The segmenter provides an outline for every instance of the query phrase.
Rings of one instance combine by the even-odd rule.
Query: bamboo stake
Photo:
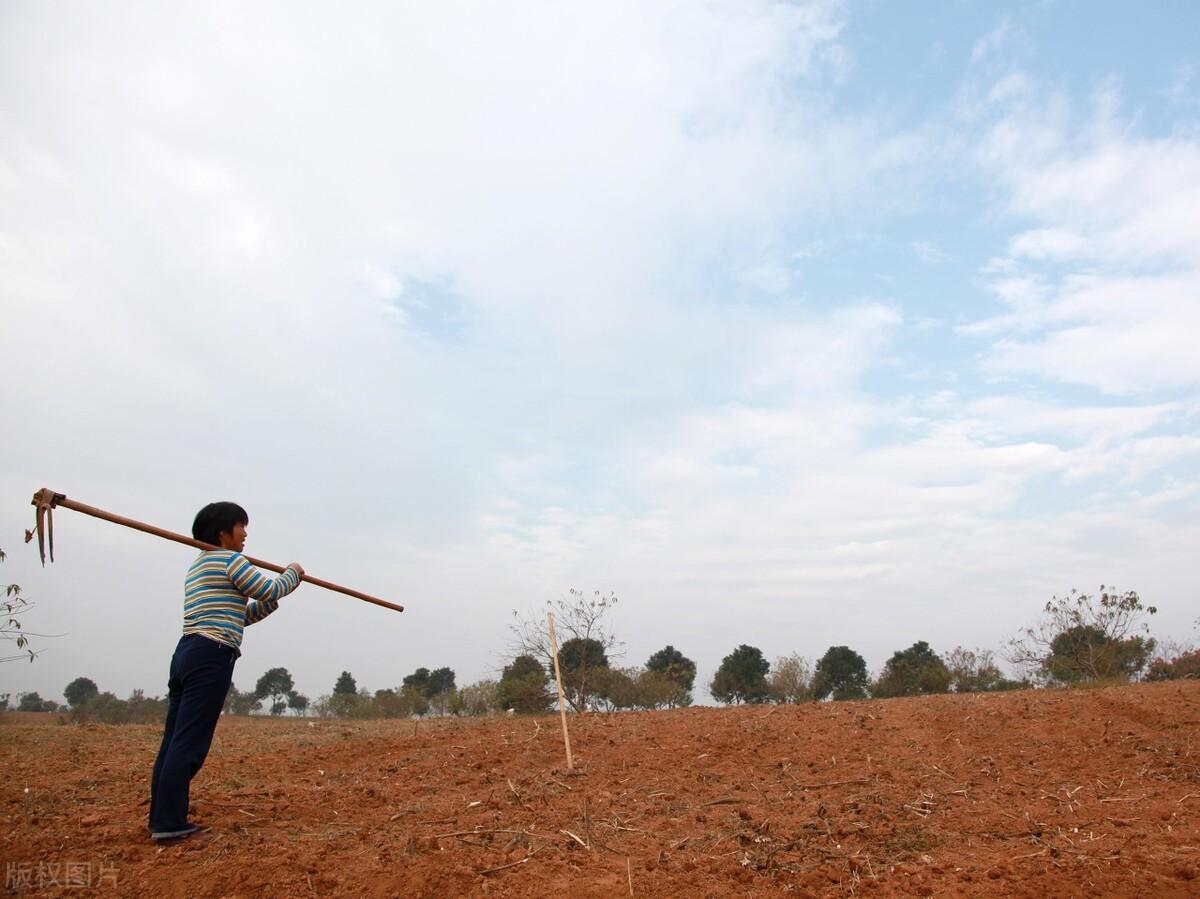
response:
[[[565,702],[554,625],[553,613],[547,612],[549,635],[554,665],[554,670],[557,687],[558,700],[566,753],[568,771],[573,771],[574,769],[565,708]]]
[[[33,495],[33,503],[39,510],[38,520],[39,540],[43,513],[58,507],[62,507],[136,530],[206,551],[222,549],[220,547],[198,541],[186,536],[68,499],[65,495],[44,488]],[[344,594],[373,604],[400,612],[404,612],[404,607],[346,587],[305,574],[301,580],[323,588]],[[257,567],[279,573],[284,571],[285,567],[266,561],[246,556],[247,561]],[[27,532],[27,543],[33,536]],[[51,542],[51,561],[53,561],[53,551]],[[50,527],[51,541],[53,532],[51,523]]]

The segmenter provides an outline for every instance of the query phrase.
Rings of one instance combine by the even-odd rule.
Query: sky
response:
[[[406,605],[402,615],[305,585],[247,634],[234,683],[248,690],[266,669],[284,665],[310,698],[329,692],[342,669],[370,690],[394,686],[417,667],[453,667],[460,685],[499,674],[515,610],[531,616],[572,589],[618,596],[608,622],[633,666],[669,643],[697,662],[700,685],[739,643],[816,660],[831,645],[850,645],[875,669],[911,643],[999,649],[1055,595],[1116,585],[1159,607],[1151,631],[1162,640],[1195,641],[1200,455],[1200,6],[1189,2],[778,2],[79,4],[9,1],[0,6],[0,375],[0,583],[18,582],[35,605],[22,619],[41,655],[0,666],[0,691],[56,698],[77,675],[119,695],[162,695],[180,625],[183,575],[195,551],[63,510],[56,515],[56,564],[43,568],[23,538],[36,488],[185,533],[202,504],[234,499],[250,512],[248,552]]]

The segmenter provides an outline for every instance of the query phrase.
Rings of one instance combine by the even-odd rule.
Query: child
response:
[[[232,502],[217,502],[201,508],[193,524],[193,539],[221,548],[202,552],[189,568],[185,581],[183,633],[171,660],[168,685],[169,699],[164,734],[152,774],[149,828],[152,839],[161,842],[189,836],[203,829],[187,819],[190,782],[204,763],[230,685],[245,626],[262,620],[277,609],[279,599],[296,589],[304,573],[300,565],[292,562],[278,578],[271,578],[256,570],[241,553],[247,536],[248,515],[242,507]]]

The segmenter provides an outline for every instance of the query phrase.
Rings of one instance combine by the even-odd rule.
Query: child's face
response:
[[[246,526],[240,522],[234,525],[232,532],[221,532],[220,537],[220,544],[222,548],[228,549],[232,549],[239,552],[243,550],[247,535]]]

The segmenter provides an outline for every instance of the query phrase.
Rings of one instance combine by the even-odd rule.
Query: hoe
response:
[[[66,495],[44,488],[34,494],[32,502],[36,509],[36,534],[41,562],[45,565],[48,548],[50,561],[54,562],[53,510],[58,507],[66,508],[110,522],[203,550],[213,550],[221,548],[179,534],[68,499]],[[403,606],[327,581],[305,574],[303,581],[399,612],[405,611]],[[246,556],[247,560],[256,567],[279,573],[284,571],[283,566]],[[25,530],[25,543],[32,541],[35,531]]]

